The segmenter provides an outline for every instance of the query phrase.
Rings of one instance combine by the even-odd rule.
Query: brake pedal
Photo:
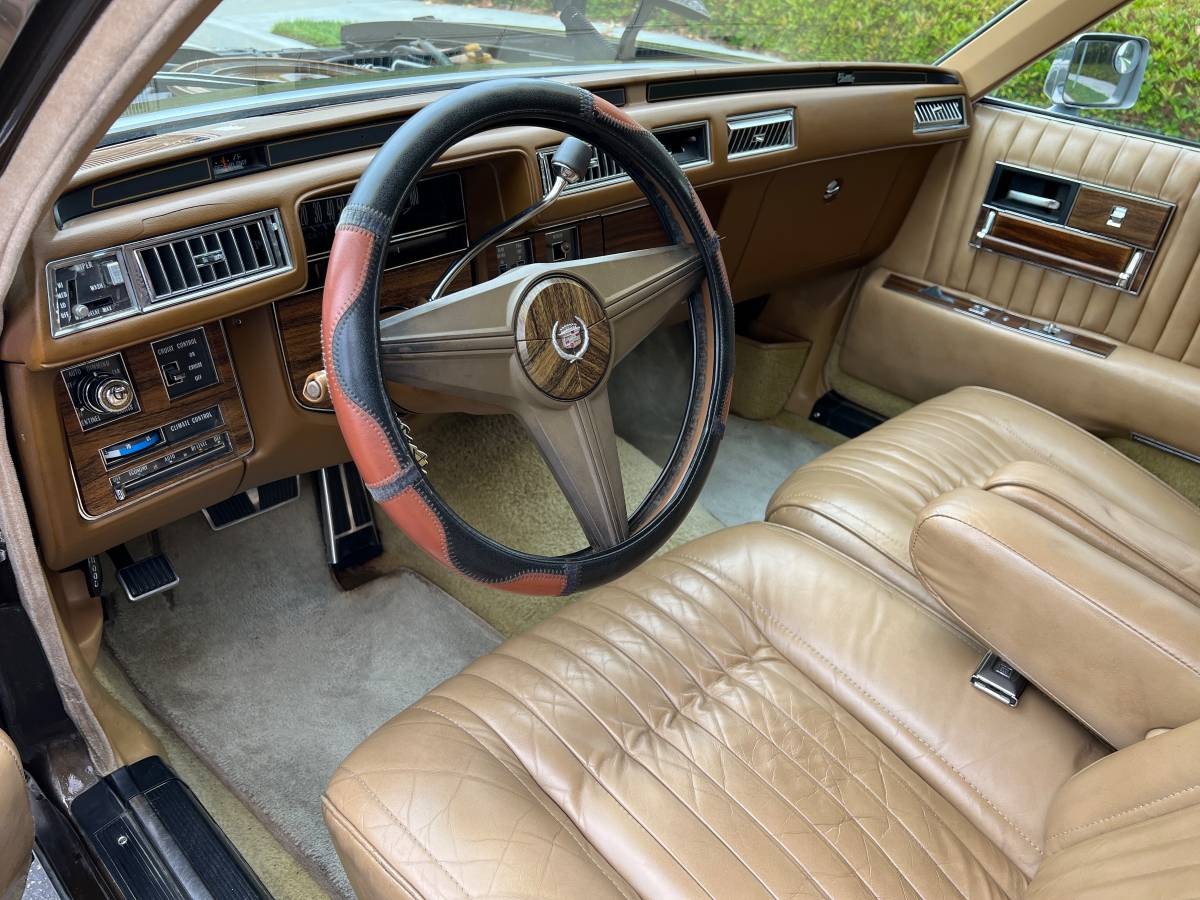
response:
[[[361,564],[382,554],[383,549],[375,522],[372,501],[353,462],[325,468],[315,473],[323,534],[325,538],[328,564],[335,570]]]
[[[170,590],[179,584],[180,580],[165,554],[160,554],[126,564],[118,569],[117,577],[131,602],[138,602],[160,593]]]
[[[299,476],[291,476],[247,490],[204,509],[204,515],[213,531],[218,531],[259,515],[299,498]]]

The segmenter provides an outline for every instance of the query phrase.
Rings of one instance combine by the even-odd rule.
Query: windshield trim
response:
[[[496,77],[490,73],[481,77],[467,77],[459,72],[433,76],[421,76],[412,80],[392,79],[351,84],[326,85],[292,90],[279,94],[280,101],[263,103],[263,95],[218,99],[206,103],[150,112],[119,118],[97,146],[104,146],[187,128],[209,128],[240,119],[279,114],[334,105],[456,89]],[[698,65],[696,60],[628,63],[593,64],[549,69],[544,66],[513,67],[504,71],[505,77],[561,78],[583,75],[628,74],[639,72],[688,71],[709,67],[726,68],[746,63],[713,59]]]
[[[1027,0],[1015,0],[945,52],[933,62],[933,65],[942,65],[951,57],[985,33],[1025,3]]]

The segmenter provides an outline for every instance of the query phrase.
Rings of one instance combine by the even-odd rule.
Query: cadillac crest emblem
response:
[[[551,341],[553,348],[560,357],[572,363],[582,358],[587,351],[590,341],[590,337],[587,326],[580,317],[575,316],[573,320],[562,323],[555,321],[551,329]]]

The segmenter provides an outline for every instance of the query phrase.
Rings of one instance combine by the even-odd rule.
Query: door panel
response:
[[[976,125],[968,142],[941,149],[895,242],[878,260],[879,270],[863,281],[847,330],[840,364],[850,374],[917,401],[962,384],[981,384],[1017,393],[1104,433],[1140,432],[1194,453],[1200,452],[1200,430],[1193,426],[1200,404],[1200,205],[1194,202],[1200,189],[1200,151],[1152,139],[984,104],[976,109]],[[1140,293],[1132,294],[971,246],[985,193],[998,161],[1173,203],[1177,207]],[[889,271],[978,298],[983,304],[1107,339],[1118,346],[1106,360],[1000,327],[882,286]]]
[[[0,900],[18,900],[22,895],[32,855],[33,825],[22,767],[16,750],[7,735],[0,731]]]

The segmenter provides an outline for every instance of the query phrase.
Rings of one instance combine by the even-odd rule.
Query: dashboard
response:
[[[259,117],[102,147],[89,156],[39,228],[8,301],[0,354],[26,485],[48,565],[59,569],[248,488],[348,458],[319,377],[321,293],[334,229],[353,185],[377,149],[431,94]],[[927,67],[772,67],[608,76],[574,79],[622,107],[654,132],[692,179],[719,235],[737,301],[748,300],[814,275],[858,266],[884,249],[902,221],[937,146],[967,136],[971,114],[954,73]],[[469,242],[534,201],[549,186],[548,160],[563,135],[540,128],[510,127],[479,134],[451,149],[406,198],[388,246],[380,306],[390,312],[420,303]],[[460,275],[452,289],[483,281],[510,268],[661,245],[667,240],[657,219],[618,163],[597,147],[587,175],[524,231],[507,236]],[[392,396],[414,414],[490,411],[397,384]]]

